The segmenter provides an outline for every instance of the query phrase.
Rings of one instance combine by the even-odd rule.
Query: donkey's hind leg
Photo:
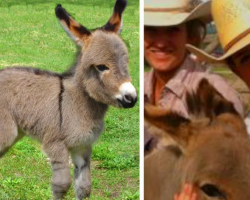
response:
[[[12,116],[6,111],[3,110],[0,115],[0,157],[2,157],[17,141],[23,137],[23,135],[22,134],[18,134],[18,131],[17,126],[13,120]]]
[[[90,162],[91,155],[92,149],[90,146],[86,151],[82,154],[71,152],[72,160],[75,166],[74,173],[75,184],[76,196],[77,200],[82,200],[82,199],[90,196],[91,188],[92,186],[91,181]]]
[[[67,192],[70,187],[72,181],[71,179],[69,165],[69,157],[68,150],[64,144],[62,142],[58,141],[53,141],[55,142],[50,142],[43,145],[44,150],[47,155],[50,159],[53,172],[51,184],[55,200],[62,199],[63,197]]]

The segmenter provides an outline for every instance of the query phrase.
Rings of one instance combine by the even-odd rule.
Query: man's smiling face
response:
[[[160,27],[144,26],[144,50],[145,58],[151,67],[153,67],[155,70],[165,72],[170,71],[180,66],[184,59],[186,54],[185,44],[187,43],[187,31],[186,24],[182,24],[177,26],[164,27]]]

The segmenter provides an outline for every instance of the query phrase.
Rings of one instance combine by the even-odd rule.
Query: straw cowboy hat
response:
[[[210,9],[211,6],[210,1],[203,3],[198,4],[199,0],[144,0],[144,25],[147,26],[171,26],[178,25],[185,22],[195,19],[199,19],[202,21],[206,22],[210,20],[211,20],[211,16]]]
[[[218,37],[224,51],[224,55],[217,58],[209,55],[203,51],[191,45],[187,45],[187,49],[193,53],[202,60],[213,63],[216,62],[224,62],[226,59],[245,47],[250,44],[250,0],[212,0],[211,10],[217,30]]]

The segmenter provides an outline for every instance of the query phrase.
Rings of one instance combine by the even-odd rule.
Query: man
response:
[[[201,60],[210,63],[226,63],[231,70],[241,79],[245,82],[250,90],[250,0],[212,0],[211,12],[217,29],[218,37],[220,43],[225,53],[220,57],[214,57],[209,55],[203,51],[191,45],[187,45],[187,49],[194,54]],[[181,194],[183,194],[178,196],[180,198],[174,200],[185,200],[191,199],[195,192],[189,193],[185,192],[184,188]],[[250,112],[245,120],[248,129],[248,133],[250,133]],[[195,196],[194,200],[199,199]]]
[[[200,59],[207,62],[212,63],[217,63],[219,62],[228,64],[229,68],[245,82],[250,90],[250,0],[212,0],[211,12],[217,29],[218,37],[224,51],[224,54],[220,57],[217,58],[209,55],[201,50],[191,45],[187,45],[187,49],[196,55]]]

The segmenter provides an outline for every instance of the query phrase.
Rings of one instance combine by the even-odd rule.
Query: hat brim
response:
[[[181,13],[161,12],[144,11],[144,26],[171,26],[178,25],[191,20],[195,19],[199,19],[205,23],[209,23],[212,19],[211,14],[211,1],[207,1],[199,5],[189,13],[184,13],[186,12]]]
[[[227,52],[220,57],[215,57],[208,54],[204,51],[195,47],[195,46],[188,44],[186,46],[187,50],[189,51],[198,57],[200,60],[205,61],[209,63],[214,63],[225,62],[225,60],[231,56],[244,48],[249,45],[250,45],[250,34],[249,34],[243,38],[232,46]]]

